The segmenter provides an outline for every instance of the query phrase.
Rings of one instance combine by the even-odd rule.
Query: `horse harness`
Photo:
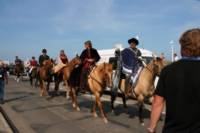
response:
[[[96,65],[92,65],[90,68],[88,74],[89,72],[88,79],[90,78],[96,82],[103,88],[106,86],[106,82],[105,84],[106,78],[103,82],[103,84],[91,75],[91,73],[98,67]]]

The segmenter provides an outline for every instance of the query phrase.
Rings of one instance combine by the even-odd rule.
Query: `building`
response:
[[[98,52],[101,57],[100,61],[99,62],[99,63],[108,62],[109,62],[109,59],[113,57],[115,57],[115,50],[118,49],[122,50],[125,48],[121,47],[124,45],[120,44],[116,44],[114,48],[112,49],[108,49],[98,50]],[[142,48],[139,48],[140,52],[141,50],[142,56],[143,58],[146,63],[148,63],[152,60],[155,55],[154,56],[153,52],[150,51]]]

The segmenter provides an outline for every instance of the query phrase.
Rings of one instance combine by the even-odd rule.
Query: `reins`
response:
[[[93,68],[90,72],[89,77],[88,75],[88,80],[90,78],[99,84],[102,88],[106,86],[103,84],[91,75],[91,73],[98,67],[96,66],[94,67]]]

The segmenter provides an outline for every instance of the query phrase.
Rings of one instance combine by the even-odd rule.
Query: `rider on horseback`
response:
[[[132,38],[128,40],[128,42],[130,46],[129,48],[125,48],[121,53],[122,57],[122,71],[124,75],[125,73],[126,77],[126,85],[125,89],[127,92],[127,87],[130,82],[133,88],[134,87],[141,71],[142,70],[141,55],[141,51],[136,47],[139,43],[139,42],[136,38]]]
[[[80,58],[82,62],[82,70],[80,80],[80,88],[84,93],[87,86],[87,79],[88,79],[87,77],[89,74],[91,67],[91,66],[96,65],[94,64],[100,60],[100,57],[96,49],[92,48],[92,42],[89,40],[84,43],[85,45],[85,50],[82,51]]]
[[[64,67],[68,64],[68,59],[66,55],[64,50],[62,50],[61,49],[60,54],[57,61],[59,63],[52,69],[54,69],[54,73],[57,73],[58,72]]]
[[[18,56],[16,56],[15,59],[15,66],[14,70],[16,75],[17,76],[15,80],[17,80],[18,83],[19,81],[20,76],[23,72],[23,68],[24,70],[23,66],[21,58],[20,60]]]
[[[38,64],[37,61],[36,62],[34,55],[31,60],[29,62],[29,69],[30,67],[29,74],[31,74],[34,68],[35,69],[36,69]]]
[[[45,49],[42,50],[42,55],[39,56],[39,63],[40,67],[43,66],[43,62],[46,60],[50,59],[50,58],[47,54],[47,50]]]
[[[15,61],[15,65],[18,66],[22,64],[22,60],[18,58],[20,57],[16,56]]]

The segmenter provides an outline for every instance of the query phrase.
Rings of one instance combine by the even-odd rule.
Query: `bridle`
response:
[[[97,67],[98,66],[94,66],[92,70],[88,73],[90,73],[88,76],[88,80],[90,78],[99,84],[102,88],[106,87],[106,84],[105,83],[104,85],[105,81],[107,81],[107,78],[104,78],[103,83],[102,83],[96,79],[96,78],[91,75],[91,74]],[[111,86],[107,86],[107,87],[111,88]]]

